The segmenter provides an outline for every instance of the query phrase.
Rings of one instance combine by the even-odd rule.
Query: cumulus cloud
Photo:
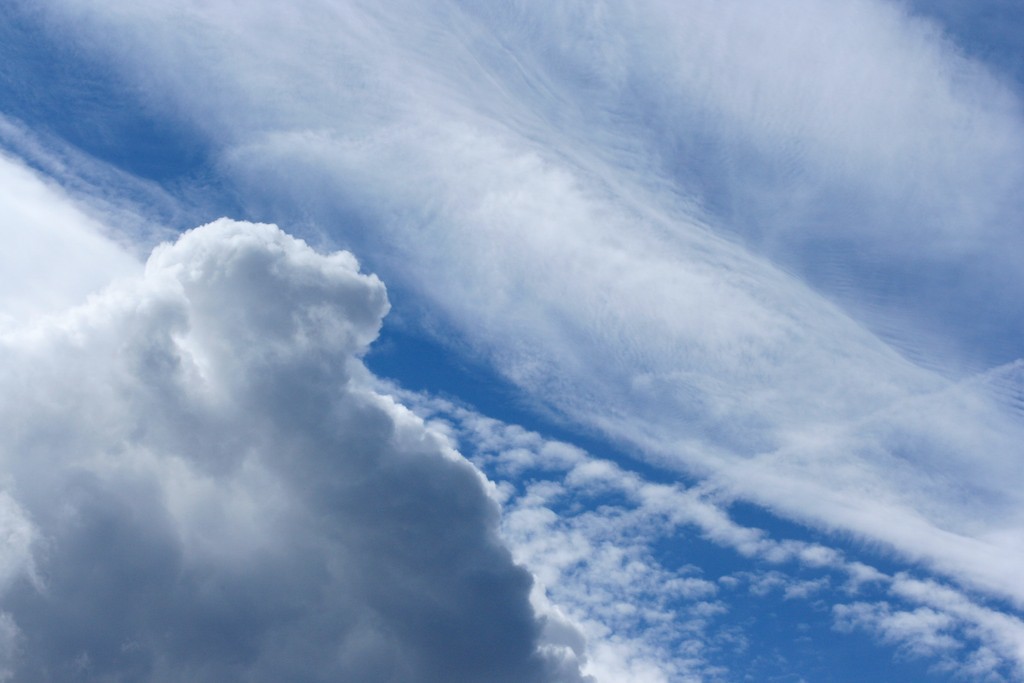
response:
[[[76,308],[0,335],[0,465],[3,471],[0,517],[4,547],[0,578],[0,672],[16,680],[226,681],[581,681],[572,650],[540,642],[542,626],[529,602],[531,576],[515,562],[497,534],[499,512],[478,472],[420,419],[370,386],[370,376],[359,359],[376,335],[388,306],[384,285],[344,252],[322,255],[273,226],[220,220],[154,249],[142,275],[112,285]]]

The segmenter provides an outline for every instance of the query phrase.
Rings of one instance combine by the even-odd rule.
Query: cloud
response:
[[[904,656],[934,659],[933,669],[953,672],[966,679],[991,681],[1018,680],[1024,670],[1024,661],[1022,657],[1022,623],[1018,620],[971,603],[955,591],[931,582],[897,576],[891,591],[894,596],[912,599],[911,605],[900,607],[885,601],[875,603],[861,602],[833,605],[834,629],[847,633],[857,629],[866,630],[883,642],[897,646]]]
[[[141,275],[117,282],[76,308],[0,335],[0,455],[3,472],[0,518],[5,546],[0,576],[0,670],[14,680],[223,680],[582,681],[571,649],[541,642],[541,624],[529,602],[531,580],[498,537],[499,512],[478,472],[420,419],[371,387],[371,378],[359,359],[378,331],[389,304],[381,280],[361,273],[354,257],[344,252],[321,255],[273,226],[220,220],[154,249]]]
[[[747,499],[817,528],[846,530],[970,586],[1024,605],[1019,575],[1024,484],[1018,467],[1024,435],[1018,410],[1007,409],[1024,316],[1019,262],[1024,136],[1019,92],[984,63],[967,58],[942,28],[885,1],[788,0],[751,6],[741,2],[625,2],[390,3],[305,1],[300,3],[138,2],[129,7],[51,0],[41,14],[52,35],[74,41],[138,87],[145,104],[200,129],[250,212],[313,224],[309,232],[357,249],[452,346],[484,358],[542,410],[626,446],[661,468],[703,478],[720,497]],[[724,523],[690,498],[681,501],[708,516],[708,528],[757,554],[763,547],[760,536]],[[971,372],[996,368],[998,391]]]
[[[190,193],[187,199],[172,194],[154,182],[139,178],[111,164],[92,157],[45,129],[32,129],[25,122],[0,113],[0,145],[11,163],[29,167],[52,192],[51,203],[62,205],[89,218],[93,227],[141,261],[158,242],[174,238],[178,232],[203,222],[200,218],[216,213],[198,190]],[[43,224],[37,230],[56,230],[61,223]],[[54,278],[40,279],[36,285],[53,284]],[[12,65],[10,70],[16,74],[19,67]],[[66,218],[62,225],[68,226]]]
[[[0,268],[4,273],[0,286],[0,329],[60,310],[77,303],[115,278],[135,275],[142,266],[128,251],[111,240],[105,227],[72,201],[60,187],[45,180],[15,158],[0,153],[0,212],[4,217],[5,248],[0,251]]]

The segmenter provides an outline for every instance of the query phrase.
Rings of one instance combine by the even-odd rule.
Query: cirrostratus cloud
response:
[[[225,681],[582,681],[573,652],[540,644],[540,624],[529,603],[531,576],[515,564],[496,534],[498,511],[477,471],[407,409],[371,389],[360,356],[376,335],[389,305],[382,282],[361,272],[350,253],[320,254],[274,227],[220,220],[155,249],[142,276],[112,286],[76,309],[0,336],[0,430],[2,561],[0,565],[0,675],[16,680]]]

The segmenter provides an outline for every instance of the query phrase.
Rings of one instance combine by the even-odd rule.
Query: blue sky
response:
[[[783,681],[1010,681],[1024,679],[1024,380],[1024,275],[1023,11],[1016,2],[775,1],[427,2],[82,2],[13,2],[0,25],[0,216],[7,247],[0,259],[0,463],[0,680]]]

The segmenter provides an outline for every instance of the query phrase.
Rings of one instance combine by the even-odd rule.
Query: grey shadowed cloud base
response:
[[[572,649],[540,643],[542,625],[529,602],[531,578],[497,537],[498,506],[487,494],[484,477],[411,412],[371,388],[372,379],[358,358],[376,336],[388,306],[384,285],[344,252],[322,255],[273,226],[217,221],[154,250],[142,276],[124,278],[77,307],[0,334],[0,454],[4,475],[0,497],[0,662],[4,680],[314,681],[341,680],[432,682],[482,681],[533,682],[584,681]]]

